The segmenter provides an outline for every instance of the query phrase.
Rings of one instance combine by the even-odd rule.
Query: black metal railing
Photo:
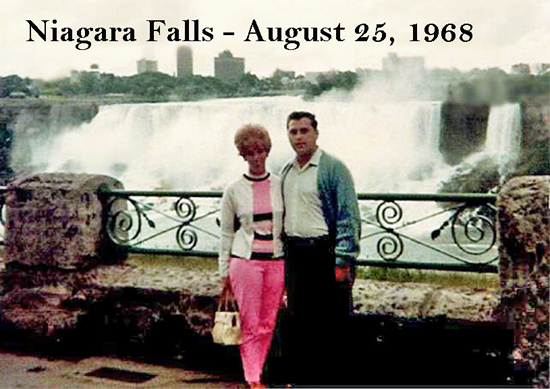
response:
[[[359,193],[358,197],[362,216],[361,254],[358,259],[358,265],[384,267],[483,272],[498,272],[497,236],[495,223],[496,215],[496,195],[490,194],[375,194]],[[113,243],[130,253],[137,253],[216,257],[219,237],[219,211],[221,192],[105,190],[99,192],[107,205],[106,230]],[[426,213],[418,215],[420,210]]]

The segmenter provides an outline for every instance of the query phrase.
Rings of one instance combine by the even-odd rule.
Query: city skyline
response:
[[[215,1],[180,1],[174,0],[146,1],[114,0],[103,2],[95,0],[59,1],[48,3],[37,0],[0,1],[3,11],[0,21],[0,76],[17,74],[23,77],[50,79],[67,77],[72,70],[87,70],[92,63],[100,64],[101,72],[123,76],[136,74],[136,60],[143,58],[158,61],[158,71],[172,75],[177,73],[176,55],[178,47],[186,44],[193,52],[194,75],[214,76],[214,58],[225,49],[246,60],[245,72],[268,78],[277,69],[294,71],[298,74],[336,70],[381,69],[383,59],[392,52],[401,57],[424,57],[426,69],[447,68],[465,71],[473,69],[498,67],[508,72],[515,63],[550,63],[550,0],[510,0],[481,2],[470,0],[419,0],[412,2],[393,0],[328,0],[324,2],[282,0],[276,4],[261,4],[248,0],[235,0],[230,3]],[[36,22],[57,20],[58,41],[64,27],[73,29],[74,38],[79,27],[132,27],[135,31],[134,41],[124,41],[120,32],[116,42],[93,42],[87,50],[77,50],[74,42],[52,41],[53,31],[50,23],[47,42],[35,37],[34,42],[27,42],[30,33],[27,19]],[[166,39],[169,28],[179,28],[183,35],[185,19],[196,26],[198,32],[207,31],[199,42],[173,42]],[[292,50],[285,49],[285,33],[298,27],[305,30],[296,30],[299,47]],[[461,26],[471,25],[473,37],[467,42],[460,42]],[[147,20],[162,20],[166,25],[157,22],[158,34],[149,31]],[[358,41],[365,23],[369,24],[369,41]],[[272,35],[277,35],[277,26],[283,41],[270,42],[268,29],[273,28]],[[374,42],[378,28],[386,35],[382,42]],[[326,28],[332,39],[323,41],[322,28]],[[307,42],[305,37],[307,27],[310,37],[318,41]],[[442,38],[451,23],[456,28]],[[156,42],[146,42],[150,34],[157,37]],[[338,25],[341,29],[341,40],[337,40]],[[434,39],[427,43],[423,38]]]

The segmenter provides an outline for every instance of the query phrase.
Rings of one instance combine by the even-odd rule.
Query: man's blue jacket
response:
[[[342,161],[322,151],[317,173],[318,189],[322,205],[322,213],[329,230],[329,235],[334,241],[337,266],[344,266],[353,261],[358,257],[360,250],[361,220],[353,179],[349,170]],[[287,175],[294,161],[294,159],[285,164],[281,171],[281,181],[283,186]]]

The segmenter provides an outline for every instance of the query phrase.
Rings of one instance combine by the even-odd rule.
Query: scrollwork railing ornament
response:
[[[496,241],[497,237],[496,228],[493,220],[484,215],[478,214],[469,215],[466,219],[460,217],[460,215],[467,207],[462,207],[452,216],[451,229],[451,234],[456,245],[465,253],[473,255],[481,255],[486,253],[492,248]],[[464,233],[462,235],[467,239],[467,243],[472,244],[473,247],[479,247],[479,250],[473,250],[461,243],[457,233],[461,226]]]
[[[191,221],[195,218],[197,209],[196,205],[190,198],[186,197],[180,197],[176,202],[174,207],[176,213],[183,223],[187,223]]]
[[[384,201],[378,205],[376,212],[376,219],[379,225],[387,231],[377,242],[377,251],[379,256],[384,260],[388,262],[392,262],[397,260],[402,255],[404,247],[403,242],[399,235],[394,232],[394,228],[401,220],[403,216],[402,208],[395,201]]]
[[[402,219],[403,213],[402,208],[398,204],[393,201],[385,201],[380,203],[376,211],[376,218],[379,225],[385,228],[388,228],[398,223]]]
[[[377,250],[380,257],[386,261],[391,262],[396,261],[402,254],[404,249],[404,245],[402,240],[400,236],[394,233],[388,233],[382,237],[378,241],[377,246]]]
[[[142,213],[137,202],[129,198],[116,198],[108,204],[108,217],[106,225],[107,234],[113,242],[122,245],[126,245],[133,240],[140,234],[142,227],[142,221],[141,217]],[[134,215],[128,208],[127,203],[130,203],[135,212],[137,223],[134,227]]]
[[[368,266],[485,272],[497,272],[498,251],[494,250],[497,239],[495,223],[495,206],[496,196],[475,194],[382,194],[357,194],[360,201],[379,202],[376,206],[363,207],[361,219],[364,226],[361,242],[362,249],[358,264]],[[101,192],[108,207],[106,231],[111,241],[131,253],[166,254],[217,257],[216,249],[219,243],[219,200],[222,196],[222,192],[138,191],[113,190]],[[438,207],[421,207],[409,206],[409,202],[438,202]],[[433,227],[433,221],[438,224],[427,231],[422,228],[424,222]],[[150,200],[151,196],[161,198],[160,201]],[[169,203],[162,198],[171,197]]]
[[[187,225],[182,225],[177,229],[176,236],[176,240],[179,247],[183,250],[192,250],[196,245],[198,241],[198,237],[195,231],[190,229]]]

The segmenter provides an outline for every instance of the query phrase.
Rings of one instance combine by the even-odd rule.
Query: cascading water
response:
[[[514,169],[519,157],[521,149],[521,109],[519,104],[514,103],[492,106],[489,115],[486,134],[486,139],[484,147],[480,152],[473,154],[464,160],[462,164],[454,170],[461,171],[463,175],[467,174],[477,166],[481,164],[485,164],[489,161],[496,166],[502,183]]]
[[[513,169],[515,163],[518,159],[521,147],[521,110],[519,104],[506,104],[492,107],[490,112],[487,130],[487,134],[484,152],[496,160],[499,167],[499,172],[502,178]]]
[[[294,110],[306,110],[315,113],[319,122],[319,143],[322,148],[343,160],[350,169],[355,180],[357,192],[370,193],[435,193],[442,181],[448,178],[453,171],[445,162],[439,151],[439,142],[441,102],[416,102],[328,101],[306,102],[298,97],[269,97],[216,100],[180,103],[116,105],[102,106],[92,121],[31,145],[20,139],[19,145],[31,150],[31,171],[36,172],[65,172],[105,174],[118,178],[128,190],[170,189],[175,190],[221,190],[246,170],[246,164],[238,155],[233,143],[233,137],[236,130],[245,123],[261,123],[269,130],[273,146],[268,161],[268,170],[276,172],[294,155],[286,136],[286,116]],[[408,221],[431,213],[438,207],[435,203],[402,204]],[[504,133],[500,124],[490,124],[488,145],[494,143],[493,126],[500,129],[495,133],[505,139],[517,132]],[[429,234],[430,229],[420,225],[407,226],[407,230],[416,236]],[[498,155],[511,155],[517,144],[505,146],[499,137]],[[204,250],[216,250],[217,240],[202,240]],[[367,220],[373,217],[373,208],[362,207],[363,215]],[[497,116],[506,116],[510,107],[506,106]],[[442,224],[441,220],[431,219],[435,229]],[[167,246],[175,242],[168,237]],[[507,127],[511,120],[504,120]]]
[[[33,145],[32,164],[36,170],[97,173],[111,175],[121,180],[127,189],[156,189],[207,190],[222,188],[245,170],[246,166],[233,145],[233,135],[240,125],[253,122],[265,125],[272,137],[273,147],[268,162],[268,168],[276,172],[293,154],[286,137],[286,117],[292,110],[309,110],[318,116],[321,147],[345,161],[353,173],[359,192],[435,191],[439,173],[445,166],[438,150],[440,103],[423,102],[387,103],[381,104],[350,102],[305,102],[295,97],[276,97],[217,100],[187,103],[145,104],[103,106],[92,122],[70,130],[40,145]]]

